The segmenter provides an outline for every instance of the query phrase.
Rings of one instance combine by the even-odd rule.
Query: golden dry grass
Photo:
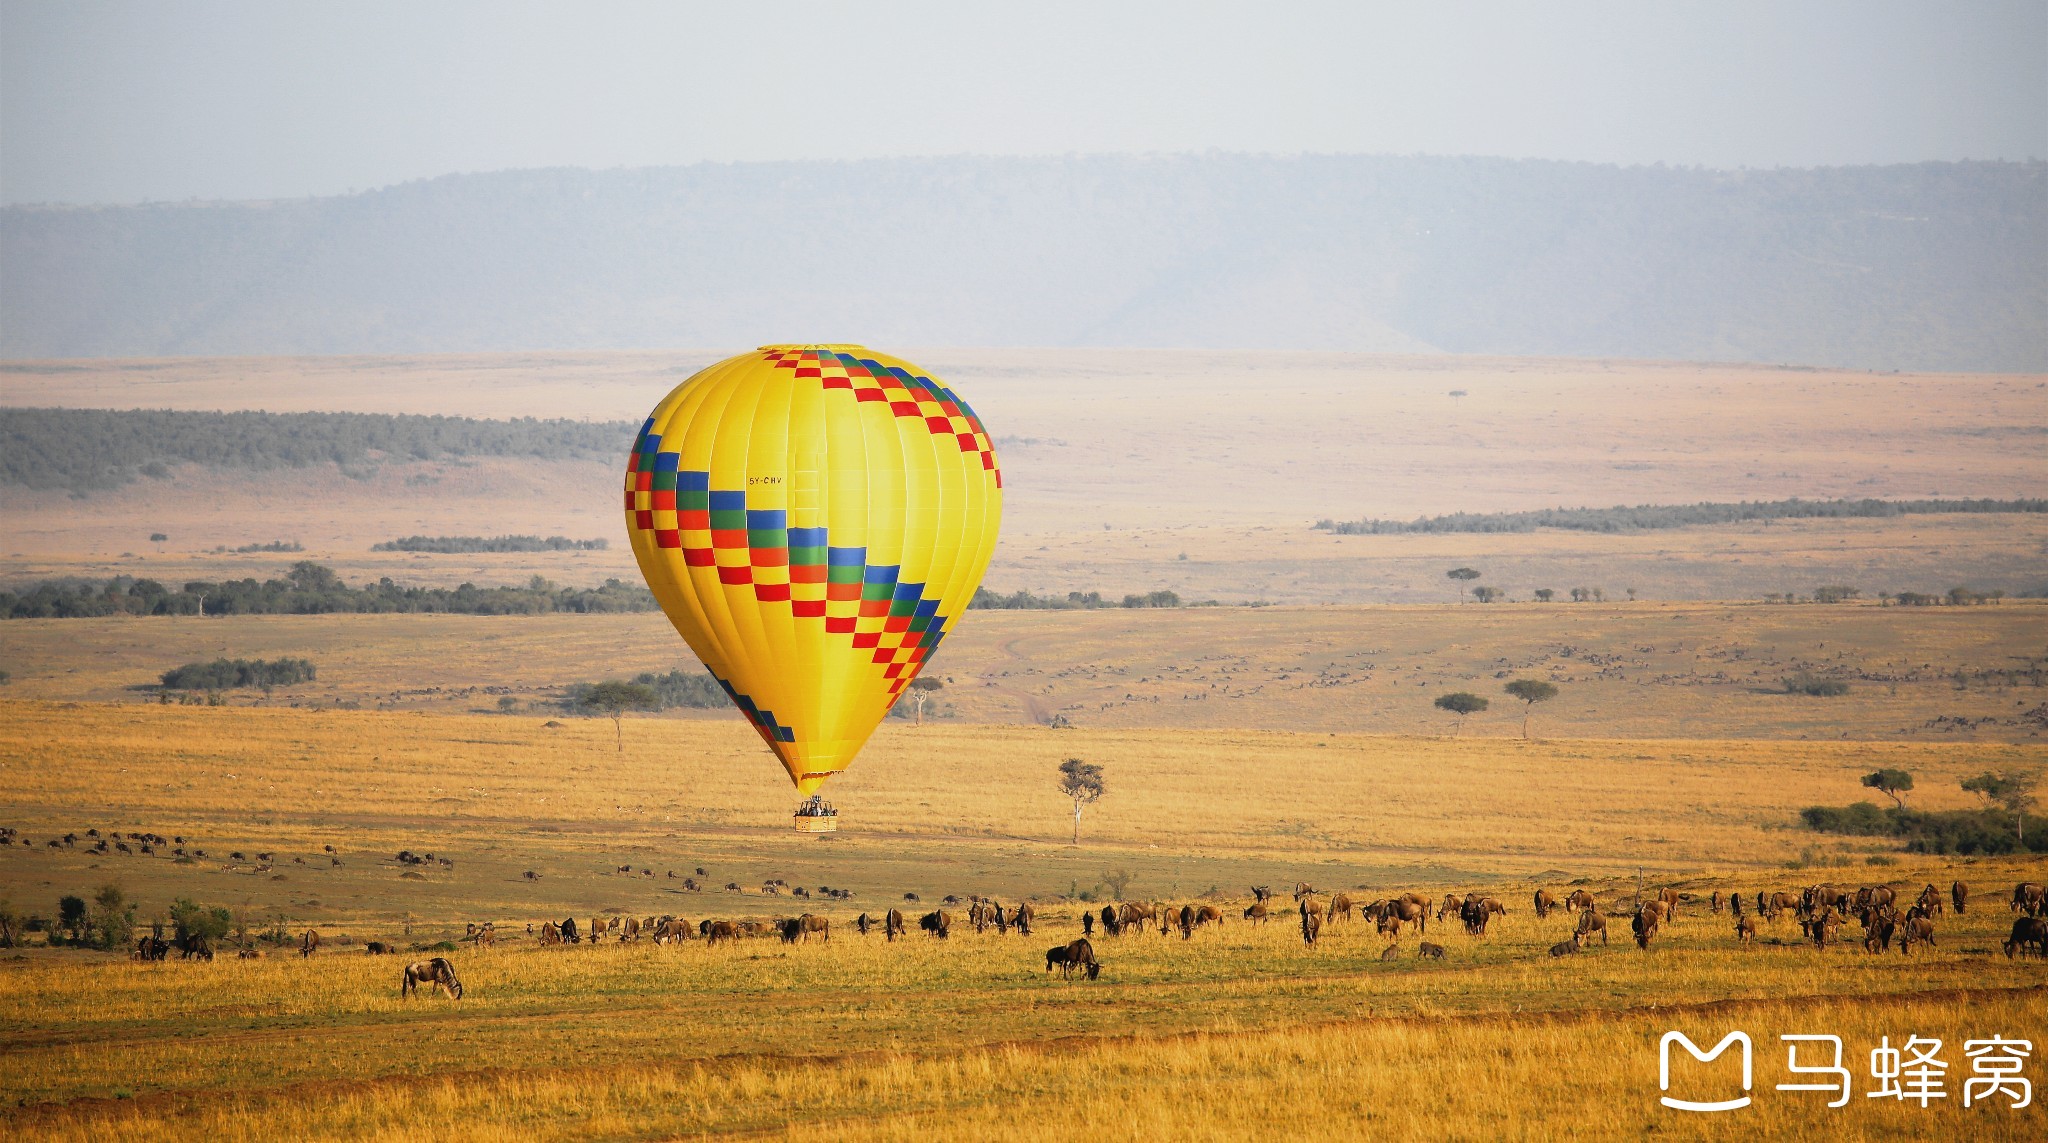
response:
[[[1762,741],[1517,741],[1258,732],[887,725],[859,766],[835,787],[847,830],[829,841],[789,836],[786,795],[752,733],[732,720],[633,720],[620,754],[608,722],[525,717],[12,701],[0,705],[0,817],[36,843],[0,848],[0,896],[48,916],[58,894],[120,883],[152,917],[181,895],[327,934],[321,956],[146,965],[79,951],[33,948],[0,958],[0,1103],[14,1128],[57,1139],[144,1131],[223,1138],[662,1138],[707,1131],[839,1137],[1045,1137],[1118,1107],[1133,1130],[1175,1137],[1380,1130],[1398,1137],[1635,1136],[1654,1103],[1654,1038],[1667,1026],[1709,1034],[1734,1019],[1759,1039],[1759,1084],[1775,1083],[1776,1031],[1836,1031],[1857,1051],[1878,1034],[2016,1035],[2044,1024],[2044,965],[1997,953],[2008,918],[1997,896],[2040,862],[1893,857],[1789,828],[1798,805],[1852,798],[1857,774],[1884,763],[1912,767],[1931,806],[1962,772],[2040,758],[2036,747]],[[1803,946],[1788,919],[1745,949],[1695,905],[1645,955],[1622,939],[1561,962],[1542,954],[1571,924],[1527,912],[1529,889],[1579,878],[1612,910],[1627,907],[1636,866],[1693,894],[1838,882],[1971,882],[1978,903],[1911,959]],[[1448,959],[1379,961],[1384,943],[1363,924],[1338,925],[1311,951],[1285,921],[1254,929],[1235,918],[1246,886],[1301,878],[1327,889],[1486,889],[1515,909],[1482,939],[1431,925]],[[526,923],[569,915],[761,916],[806,909],[833,919],[831,943],[538,948]],[[1069,984],[1043,974],[1042,949],[1077,936],[1079,903],[1062,897],[1121,867],[1136,898],[1179,902],[1215,891],[1231,920],[1188,941],[1154,932],[1097,941],[1105,978]],[[848,931],[856,911],[881,912],[907,890],[1039,899],[1038,932],[885,942]],[[1770,1091],[1778,1109],[1751,1121],[1758,1133],[1883,1138],[1972,1130],[1991,1139],[2024,1135],[1992,1112],[1865,1106],[1819,1121]],[[469,991],[461,1001],[397,998],[399,959],[361,956],[367,938],[424,946],[489,918],[507,935],[497,951],[453,953]],[[1067,817],[1048,775],[1068,753],[1103,761],[1114,792],[1089,811],[1083,848],[1063,845]],[[48,848],[48,837],[87,827],[185,834],[203,862]],[[855,889],[850,903],[682,891],[669,878],[617,874],[621,863],[755,886],[767,878]],[[399,847],[452,858],[419,874],[390,860]],[[1809,847],[1836,864],[1794,872],[1774,865]],[[275,851],[273,870],[221,858],[231,849]],[[1557,1060],[1606,1061],[1564,1078]]]

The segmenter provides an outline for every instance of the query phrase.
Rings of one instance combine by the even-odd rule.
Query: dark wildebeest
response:
[[[874,923],[868,913],[863,912],[856,918],[855,925],[857,932],[864,937],[869,934]]]
[[[1966,884],[1958,880],[1952,883],[1951,890],[1951,898],[1953,906],[1958,915],[1964,915],[1968,890]]]
[[[392,954],[399,950],[380,941],[370,941],[365,943],[364,950],[365,954],[371,956]]]
[[[211,942],[204,937],[194,934],[187,937],[179,944],[181,959],[189,959],[194,958],[211,961],[215,955]]]
[[[1756,918],[1752,915],[1737,918],[1735,933],[1740,943],[1747,944],[1753,940],[1756,935],[1758,927]]]
[[[1881,954],[1888,951],[1896,930],[1897,918],[1890,909],[1874,907],[1865,910],[1860,919],[1865,931],[1864,946],[1869,953]]]
[[[1195,926],[1196,910],[1192,905],[1184,905],[1174,916],[1174,921],[1184,939],[1190,939]]]
[[[310,957],[320,948],[321,939],[317,931],[308,929],[303,935],[300,942],[299,951],[302,957]]]
[[[1061,970],[1063,979],[1070,979],[1075,968],[1085,969],[1090,980],[1096,979],[1099,973],[1099,965],[1094,955],[1091,942],[1085,938],[1048,949],[1046,955],[1046,972],[1057,965]]]
[[[1271,898],[1272,893],[1269,887],[1256,885],[1251,887],[1255,902],[1264,902]]]
[[[1268,911],[1262,898],[1244,909],[1242,915],[1244,920],[1255,925],[1266,922],[1269,918]]]
[[[1552,945],[1549,950],[1549,955],[1554,958],[1578,953],[1580,949],[1580,939],[1575,933],[1572,938]]]
[[[164,961],[171,946],[169,942],[157,936],[140,937],[135,955],[136,959],[148,962]]]
[[[423,984],[428,985],[433,989],[445,991],[456,1000],[461,1000],[463,993],[463,986],[457,977],[452,965],[446,958],[437,957],[427,961],[415,962],[407,966],[403,974],[401,997],[409,997]]]
[[[1095,914],[1091,911],[1084,910],[1081,916],[1084,932],[1084,937],[1092,937],[1095,928],[1096,920]]]
[[[1102,927],[1107,936],[1119,936],[1123,928],[1123,923],[1119,918],[1117,911],[1110,906],[1106,905],[1100,910],[1100,916]]]
[[[1935,946],[1933,921],[1924,916],[1912,916],[1899,921],[1897,928],[1901,955],[1909,955],[1914,944],[1923,942]]]
[[[2009,937],[2003,944],[2003,950],[2009,959],[2025,955],[2031,950],[2036,956],[2048,957],[2048,919],[2023,917],[2013,921]]]
[[[892,908],[886,913],[884,921],[885,936],[888,941],[893,942],[900,936],[905,934],[906,926],[904,917],[900,909]]]
[[[1556,900],[1551,893],[1543,889],[1537,889],[1533,896],[1533,906],[1536,916],[1540,919],[1547,919],[1549,913],[1557,904]]]
[[[1659,902],[1649,902],[1637,910],[1632,919],[1631,926],[1632,932],[1640,949],[1647,951],[1659,928],[1660,912],[1656,907]]]
[[[1446,951],[1443,946],[1430,942],[1424,941],[1419,944],[1418,951],[1418,956],[1422,958],[1442,959],[1446,956]]]
[[[581,939],[579,931],[573,917],[569,917],[564,920],[559,927],[562,938],[566,943],[573,944],[580,943]]]
[[[1825,906],[1822,911],[1805,923],[1806,932],[1817,948],[1823,950],[1835,939],[1841,923],[1841,919],[1831,906]]]
[[[703,933],[708,944],[716,944],[722,941],[732,941],[738,939],[739,929],[732,921],[707,921]]]
[[[1576,889],[1571,892],[1564,901],[1567,908],[1581,912],[1597,910],[1596,902],[1589,891],[1582,889]]]
[[[1313,948],[1318,940],[1321,927],[1321,918],[1319,912],[1310,908],[1307,900],[1300,900],[1298,905],[1302,935],[1306,946]]]
[[[1738,919],[1742,918],[1745,913],[1744,898],[1739,892],[1730,895],[1728,902],[1730,910],[1733,916]]]
[[[795,943],[804,936],[802,917],[781,919],[777,924],[777,931],[783,943]]]
[[[1398,933],[1399,925],[1405,922],[1414,924],[1419,933],[1426,933],[1428,914],[1427,904],[1411,895],[1405,895],[1401,898],[1390,900],[1382,909],[1381,918],[1392,925],[1394,931]]]
[[[1020,935],[1031,936],[1031,925],[1035,917],[1035,911],[1029,903],[1021,903],[1011,912],[1011,924],[1019,930]]]
[[[920,928],[932,936],[943,939],[948,938],[952,919],[943,909],[923,915],[920,920]]]
[[[2038,883],[2023,882],[2016,885],[2009,907],[2010,911],[2023,912],[2030,916],[2036,916],[2048,909],[2048,888]]]
[[[1599,933],[1604,947],[1608,942],[1605,918],[1595,909],[1586,909],[1581,913],[1577,922],[1574,934],[1583,943],[1594,931]]]

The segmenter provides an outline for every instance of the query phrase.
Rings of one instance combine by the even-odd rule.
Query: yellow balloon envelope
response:
[[[1000,519],[1001,477],[990,438],[971,408],[951,390],[905,361],[852,345],[775,345],[729,359],[689,377],[656,407],[637,438],[626,472],[625,504],[629,536],[642,573],[670,620],[782,762],[800,792],[813,796],[826,779],[844,770],[967,608],[993,553]]]

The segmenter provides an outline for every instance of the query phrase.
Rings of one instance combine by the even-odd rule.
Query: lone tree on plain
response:
[[[1484,711],[1490,707],[1490,700],[1469,692],[1455,692],[1437,697],[1434,701],[1435,707],[1458,715],[1454,737],[1460,733],[1466,715]]]
[[[593,685],[578,699],[578,705],[594,713],[603,713],[613,719],[619,752],[623,753],[622,716],[626,710],[646,710],[654,707],[657,697],[652,687],[645,684],[620,680],[606,680]]]
[[[1461,566],[1450,570],[1445,573],[1447,578],[1454,581],[1454,585],[1465,584],[1480,578],[1482,573],[1474,568]]]
[[[2037,800],[2035,792],[2040,778],[2039,772],[2007,771],[1987,772],[1961,782],[1961,789],[1977,794],[2013,814],[2016,822],[2016,836],[2024,851],[2024,818],[2027,811],[2033,808]]]
[[[1067,758],[1059,767],[1060,779],[1059,784],[1061,792],[1072,799],[1074,828],[1072,845],[1078,846],[1078,836],[1084,806],[1100,799],[1106,792],[1101,765],[1087,763],[1078,758]]]
[[[1892,799],[1898,808],[1903,808],[1903,800],[1901,794],[1911,791],[1914,787],[1913,775],[1909,771],[1894,769],[1882,769],[1861,777],[1861,783],[1864,787],[1878,790]]]
[[[921,726],[926,705],[935,692],[943,688],[944,684],[940,679],[934,677],[920,676],[912,681],[908,687],[914,707],[916,725]]]
[[[1523,735],[1526,740],[1529,736],[1529,720],[1535,703],[1551,700],[1559,693],[1556,686],[1546,681],[1531,679],[1518,679],[1507,683],[1503,690],[1515,698],[1525,702],[1525,715],[1523,727]]]

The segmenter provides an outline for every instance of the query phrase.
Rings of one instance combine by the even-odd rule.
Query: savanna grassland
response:
[[[1910,765],[1930,807],[1956,801],[1955,778],[1988,766],[2039,763],[2040,748],[2019,744],[1464,738],[889,723],[834,791],[847,820],[832,839],[792,838],[783,794],[750,731],[734,720],[628,719],[621,747],[608,720],[433,713],[10,701],[0,722],[0,813],[33,844],[0,847],[0,881],[19,905],[117,882],[152,916],[177,895],[231,906],[254,924],[325,934],[321,955],[138,966],[114,955],[31,947],[0,963],[8,1117],[55,1139],[159,1128],[254,1139],[280,1127],[346,1138],[662,1137],[713,1130],[831,1136],[982,1135],[1016,1115],[1027,1137],[1054,1136],[1116,1100],[1147,1130],[1196,1135],[1278,1128],[1319,1136],[1377,1123],[1393,1133],[1497,1138],[1503,1101],[1515,1101],[1515,1133],[1634,1137],[1655,1109],[1655,1039],[1666,1029],[1750,1031],[1772,1131],[1815,1131],[1776,1083],[1776,1033],[1842,1034],[1853,1058],[1880,1035],[2028,1035],[2048,1019],[2048,977],[2039,961],[2005,959],[2002,896],[2039,861],[1901,856],[1876,839],[1827,839],[1793,827],[1798,805],[1849,800],[1867,769]],[[1644,954],[1617,938],[1564,961],[1542,955],[1572,924],[1527,910],[1532,888],[1588,887],[1615,914],[1634,900],[1636,871],[1692,894],[1840,883],[1972,883],[1973,908],[1910,958],[1805,946],[1788,918],[1747,949],[1697,901]],[[1418,960],[1412,935],[1391,963],[1366,923],[1339,924],[1307,950],[1287,918],[1256,928],[1237,918],[1251,884],[1336,889],[1495,892],[1513,909],[1481,939],[1432,923],[1444,961]],[[763,917],[804,910],[834,921],[830,943],[538,948],[525,926],[561,916]],[[1043,947],[1078,936],[1079,900],[1115,872],[1133,900],[1218,902],[1229,920],[1186,941],[1152,932],[1096,941],[1104,978],[1067,983],[1043,973]],[[950,892],[1038,902],[1037,932],[884,942],[849,932],[852,916],[897,905],[911,891],[929,908]],[[1824,1125],[1835,1136],[2030,1135],[2026,1114],[1862,1102]],[[496,950],[451,953],[468,988],[463,1000],[397,998],[398,959],[362,956],[372,938],[421,949],[489,919],[505,934]],[[179,835],[205,858],[90,853],[46,841],[85,828]],[[1079,849],[1050,771],[1064,755],[1102,762],[1113,792],[1087,810]],[[853,890],[851,901],[797,901],[759,889],[772,880]],[[1531,1099],[1567,1080],[1584,1100]],[[423,868],[393,860],[400,848],[437,855]]]
[[[2047,483],[2041,379],[1623,362],[1315,354],[953,351],[914,356],[968,395],[999,442],[1008,501],[993,590],[1147,592],[1275,606],[971,612],[941,649],[926,723],[891,718],[828,793],[843,811],[838,835],[793,836],[788,788],[754,733],[729,710],[588,719],[562,707],[570,683],[697,666],[660,615],[337,615],[11,620],[0,625],[0,827],[0,905],[48,921],[63,897],[119,887],[144,931],[180,897],[228,909],[249,934],[320,932],[321,952],[151,964],[28,938],[0,955],[0,1123],[25,1138],[657,1139],[717,1132],[803,1138],[1341,1137],[1428,1138],[2040,1138],[2040,1108],[1960,1107],[1964,1040],[2005,1034],[2048,1054],[2048,965],[2002,954],[2013,882],[2044,879],[2042,859],[1914,855],[1892,839],[1811,833],[1798,810],[1881,798],[1857,780],[1876,769],[1910,769],[1914,809],[1974,808],[1963,777],[2048,766],[2048,608],[2038,601],[2048,516],[2021,515],[1791,521],[1608,534],[1329,535],[1316,520],[1711,499],[2037,497]],[[438,585],[636,578],[615,510],[617,467],[591,461],[379,457],[358,466],[249,471],[191,466],[88,495],[0,488],[0,584],[52,576],[265,577],[312,558],[346,576]],[[713,353],[6,364],[0,399],[14,405],[401,412],[634,420]],[[1743,948],[1709,892],[1961,880],[1974,896],[1911,956],[1806,944],[1789,917]],[[1433,920],[1440,961],[1353,920],[1306,949],[1290,913],[1260,927],[1239,919],[1253,885],[1359,894],[1485,892],[1510,907],[1481,938]],[[769,918],[810,910],[832,920],[830,942],[539,947],[531,929],[561,918]],[[1659,1108],[1656,1039],[1677,1028],[1704,1045],[1739,1027],[1756,1040],[1756,1108],[1726,1120]],[[1116,887],[1131,901],[1215,903],[1222,927],[1096,939],[1100,980],[1048,977],[1043,957]],[[1929,1108],[1865,1098],[1869,1049],[1917,1034],[1945,1040],[1950,1097]],[[313,682],[162,706],[161,672],[211,658],[310,659]],[[1788,1083],[1780,1034],[1840,1034],[1856,1096],[1839,1111]],[[609,550],[493,555],[370,553],[403,534],[610,537]],[[917,934],[916,913],[970,893],[1036,904],[1034,934]],[[1531,913],[1536,888],[1593,892],[1614,939],[1552,959],[1573,918]],[[1639,880],[1690,898],[1644,953],[1626,935]],[[454,960],[465,996],[399,998],[401,965],[437,951]],[[1109,791],[1075,824],[1054,774],[1066,757],[1102,765]],[[1963,586],[2006,593],[1987,606],[1879,607],[1877,593]],[[89,852],[90,831],[182,838],[152,853]],[[899,904],[913,933],[893,945],[850,926]],[[1854,603],[1764,605],[1827,583],[1861,588]],[[1456,603],[1460,565],[1514,602]],[[1560,688],[1531,711],[1502,691],[1525,676]],[[1432,701],[1458,690],[1492,700],[1461,724]],[[1529,602],[1542,589],[1603,588],[1599,603]],[[1790,677],[1846,684],[1834,697],[1786,693]],[[485,920],[501,934],[490,951],[460,941]],[[213,552],[276,539],[304,552]],[[1724,1083],[1727,1060],[1680,1079]],[[773,882],[851,897],[763,892]]]
[[[1553,680],[1561,694],[1530,713],[1537,735],[1607,738],[1785,738],[1968,742],[2037,741],[2048,732],[2048,605],[2014,599],[1997,605],[1940,608],[1640,602],[1407,606],[974,611],[947,641],[931,675],[947,680],[928,712],[940,722],[1044,725],[1059,716],[1080,727],[1262,729],[1320,732],[1520,736],[1524,709],[1501,689],[1514,676]],[[0,668],[10,671],[9,697],[152,702],[163,670],[216,657],[308,658],[320,672],[311,684],[227,696],[238,705],[490,712],[506,699],[524,713],[557,712],[567,683],[700,667],[658,613],[501,617],[426,615],[256,616],[17,620],[0,625]],[[1480,694],[1493,704],[1460,727],[1432,701],[1451,690]],[[1845,683],[1848,693],[1822,698],[1784,693],[1784,680],[1797,675]]]
[[[1878,591],[2039,590],[2048,523],[2042,516],[1791,522],[1609,534],[1335,536],[1312,530],[1316,520],[1711,500],[2039,496],[2048,483],[2048,392],[2039,376],[1912,374],[1636,361],[1267,352],[954,350],[909,353],[971,400],[995,439],[1005,474],[1004,534],[987,582],[999,591],[1177,591],[1186,598],[1285,603],[1427,603],[1450,599],[1444,570],[1470,564],[1517,600],[1540,588],[1602,587],[1610,598],[1746,599],[1840,583]],[[0,584],[61,575],[147,575],[170,581],[276,575],[294,558],[317,558],[353,582],[385,576],[425,584],[518,582],[535,573],[580,586],[634,573],[616,503],[617,464],[482,457],[430,462],[401,457],[256,472],[185,465],[161,478],[84,496],[0,487]],[[0,363],[0,401],[8,405],[572,417],[637,423],[672,386],[727,352],[648,352]],[[401,536],[484,533],[610,538],[611,550],[546,556],[370,553],[371,544]],[[301,542],[304,555],[210,553],[278,539]]]

